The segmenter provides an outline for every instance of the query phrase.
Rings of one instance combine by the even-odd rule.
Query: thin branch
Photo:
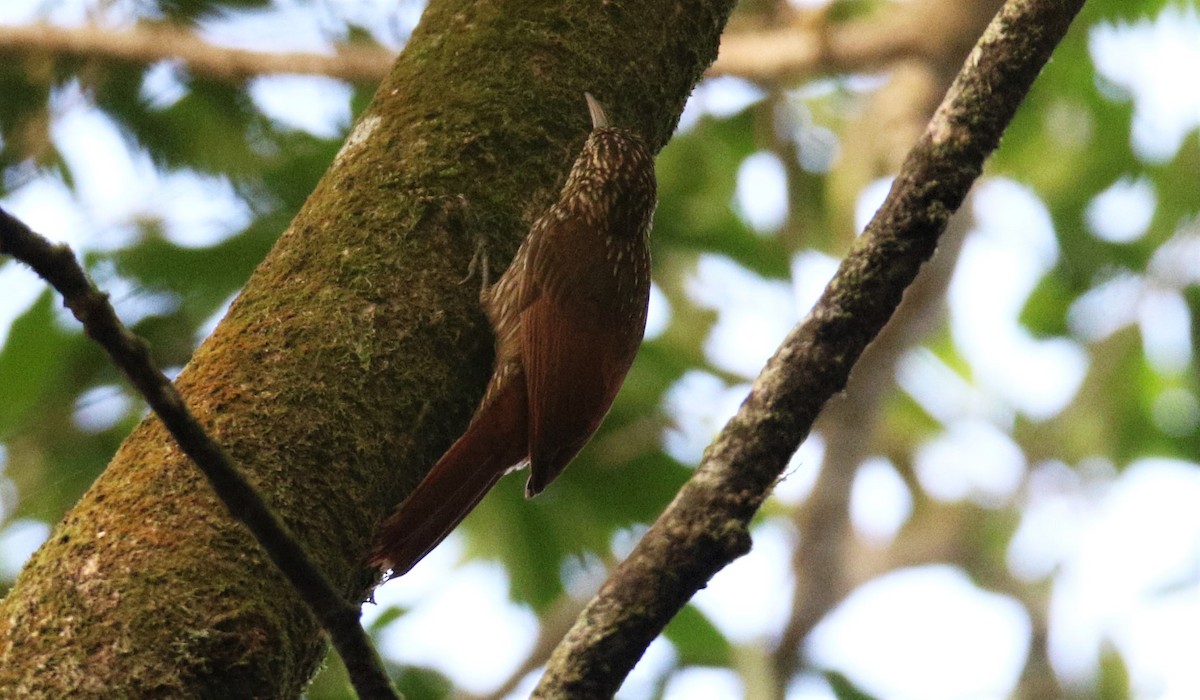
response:
[[[912,60],[950,65],[950,72],[944,77],[948,83],[962,56],[970,49],[979,30],[974,27],[986,25],[1001,4],[996,0],[972,0],[968,2],[946,3],[941,0],[918,0],[884,7],[862,18],[841,22],[830,20],[828,8],[796,13],[786,26],[731,33],[723,38],[718,58],[707,75],[732,75],[768,84],[795,85],[817,76],[885,71]]]
[[[670,619],[717,571],[750,549],[748,526],[826,401],[845,386],[852,365],[893,313],[904,291],[933,251],[951,213],[957,209],[1033,82],[1082,5],[1083,0],[1009,0],[988,27],[901,170],[888,197],[804,323],[792,331],[756,381],[745,403],[706,452],[698,471],[588,605],[551,658],[534,698],[605,698],[613,695],[637,660]]]
[[[41,24],[20,26],[0,26],[0,54],[47,54],[83,59],[95,58],[145,64],[168,60],[180,61],[193,73],[221,80],[240,81],[256,76],[281,73],[325,76],[360,83],[376,83],[386,75],[397,55],[391,49],[375,46],[341,46],[335,54],[300,52],[278,53],[229,48],[208,43],[187,29],[162,26],[115,30],[95,26],[69,27]],[[780,29],[734,32],[723,38],[718,59],[708,71],[709,76],[732,75],[752,80],[797,82],[814,75],[842,72],[867,72],[882,69],[894,61],[926,53],[930,44],[926,34],[895,30],[889,22],[858,22],[841,25],[808,21]]]
[[[869,72],[882,69],[896,60],[921,55],[928,41],[924,37],[905,32],[887,32],[865,22],[857,22],[844,25],[830,25],[822,23],[799,23],[783,28],[732,33],[723,38],[718,58],[708,71],[709,76],[730,75],[763,82],[779,81],[798,82],[815,75],[843,72]]]
[[[140,392],[183,450],[196,463],[230,513],[246,525],[327,631],[342,659],[361,699],[394,699],[398,697],[375,651],[359,623],[360,609],[342,599],[280,520],[233,465],[223,449],[210,438],[186,406],[172,383],[154,366],[146,343],[123,326],[105,295],[95,288],[67,245],[54,245],[0,208],[0,254],[8,254],[29,266],[63,296],[65,304],[83,325],[86,333],[106,350],[114,362]]]
[[[27,53],[46,53],[77,58],[99,58],[145,64],[166,60],[179,60],[193,73],[225,80],[238,81],[264,74],[280,73],[322,75],[354,82],[376,83],[386,75],[396,57],[395,52],[387,48],[372,46],[343,46],[333,55],[309,53],[274,53],[227,48],[207,43],[188,30],[165,27],[141,27],[129,30],[110,30],[92,26],[69,28],[41,24],[24,26],[0,26],[0,54]]]
[[[902,353],[928,335],[941,315],[946,291],[972,220],[965,210],[951,218],[935,254],[905,294],[895,314],[858,360],[843,396],[827,404],[817,424],[827,444],[826,453],[811,494],[797,513],[797,525],[803,536],[792,557],[797,584],[793,593],[791,614],[772,658],[781,688],[798,671],[802,644],[816,624],[860,582],[847,567],[853,534],[849,523],[849,503],[854,478],[871,445],[887,390],[892,387],[895,367]]]

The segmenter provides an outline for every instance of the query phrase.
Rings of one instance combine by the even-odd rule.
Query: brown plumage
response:
[[[383,525],[371,563],[401,576],[443,540],[504,473],[529,463],[531,471],[525,491],[529,498],[541,492],[581,450],[606,415],[636,354],[644,332],[650,284],[650,265],[647,237],[656,200],[653,159],[642,140],[630,132],[609,126],[603,110],[590,94],[586,96],[594,126],[557,201],[536,220],[509,268],[495,285],[483,293],[482,302],[496,337],[495,368],[484,397],[467,429]]]

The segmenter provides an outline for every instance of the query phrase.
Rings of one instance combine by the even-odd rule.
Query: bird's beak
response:
[[[609,126],[609,122],[603,107],[589,92],[584,92],[585,96],[594,129]]]

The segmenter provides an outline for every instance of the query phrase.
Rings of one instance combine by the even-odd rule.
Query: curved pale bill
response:
[[[585,96],[592,122],[594,128],[607,127],[609,123],[603,107],[590,93],[585,92]]]

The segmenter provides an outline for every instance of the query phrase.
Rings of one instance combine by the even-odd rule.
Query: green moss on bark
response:
[[[715,56],[718,36],[733,2],[434,2],[337,159],[211,337],[197,351],[177,382],[191,408],[274,506],[349,601],[361,600],[375,580],[361,565],[377,524],[465,425],[489,373],[491,339],[478,306],[478,279],[462,282],[473,256],[486,249],[494,275],[506,264],[529,223],[552,199],[589,125],[581,94],[590,90],[607,105],[615,122],[642,132],[656,150],[666,142],[691,87]],[[246,532],[229,517],[156,420],[147,420],[130,435],[105,472],[31,561],[0,608],[0,694],[24,697],[295,697],[325,653],[316,624]]]

